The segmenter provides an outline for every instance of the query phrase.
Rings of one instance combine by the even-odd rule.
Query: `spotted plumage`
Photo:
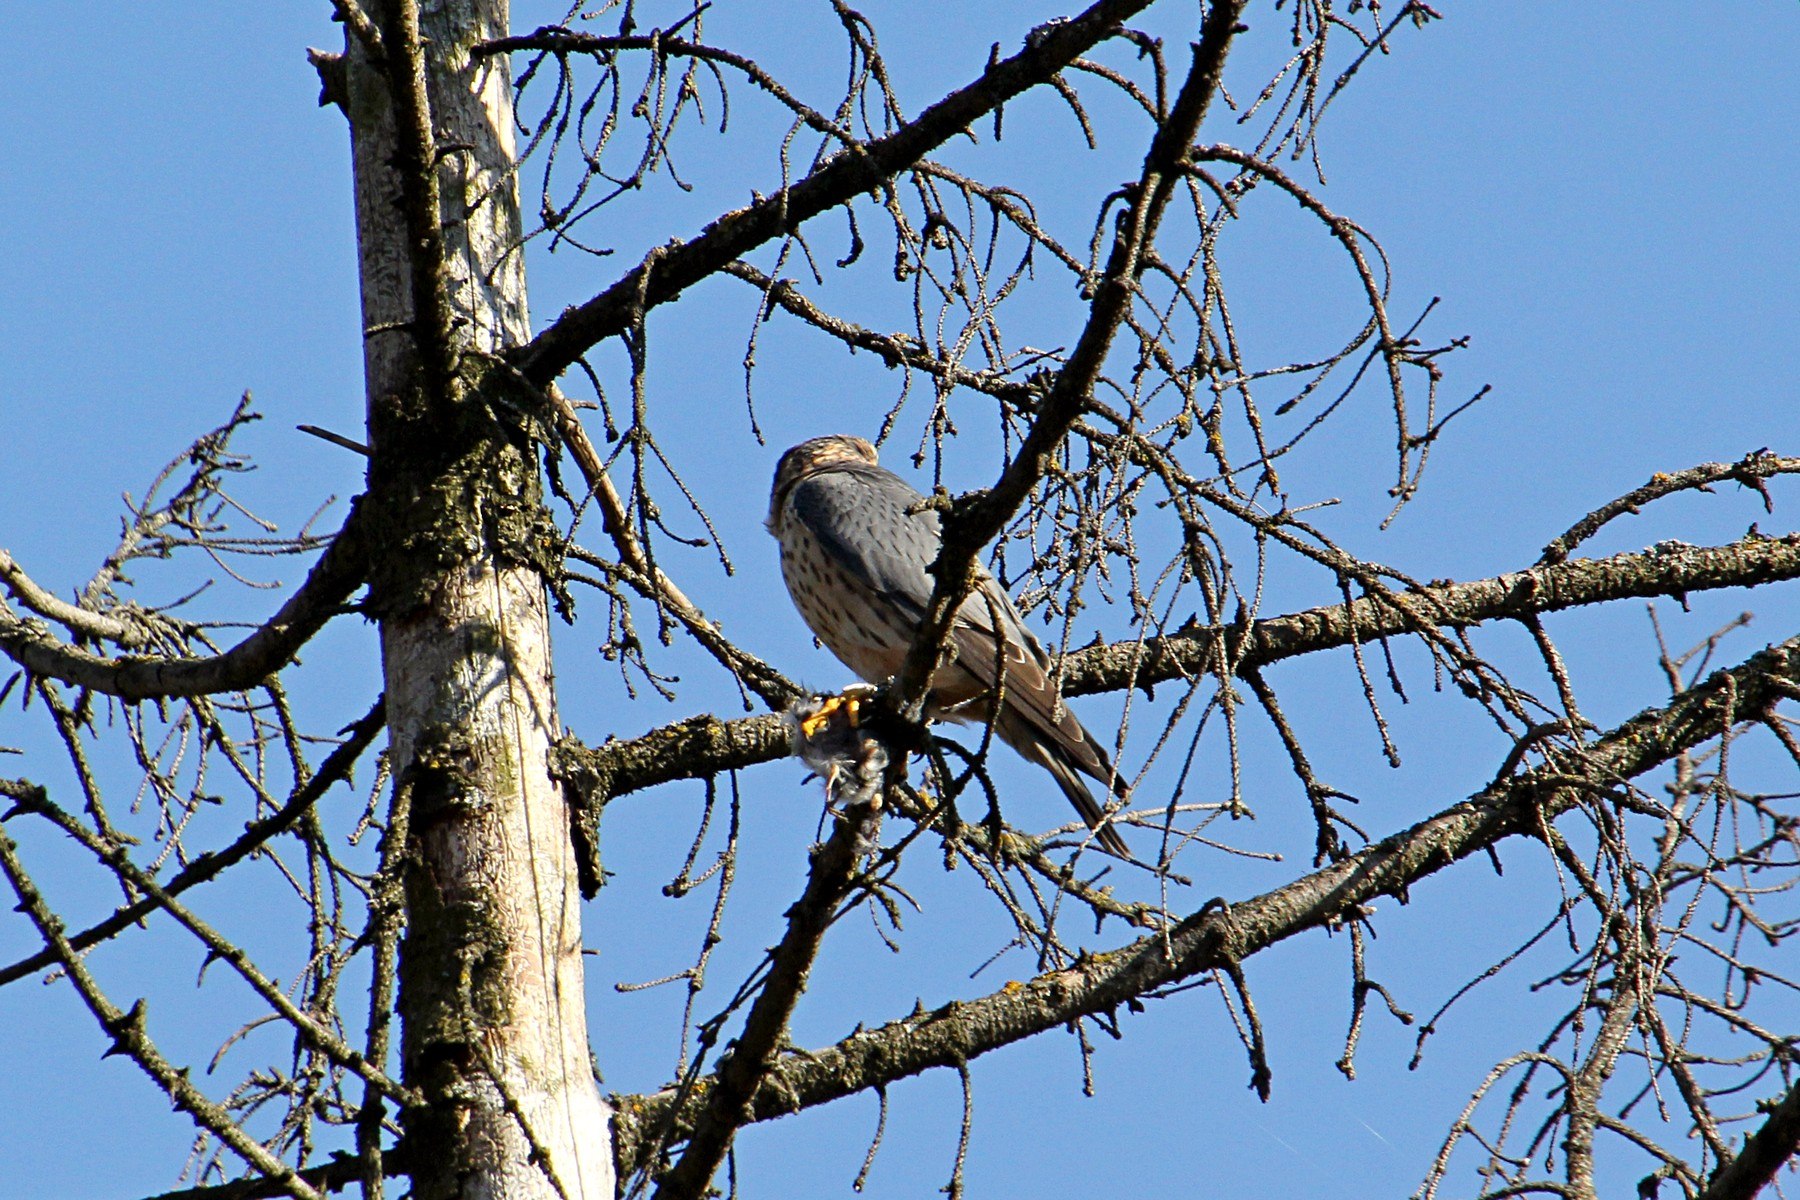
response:
[[[941,547],[940,523],[935,511],[912,511],[923,497],[902,479],[878,465],[875,448],[863,439],[838,435],[803,442],[783,454],[775,475],[767,527],[780,543],[783,578],[802,618],[826,647],[863,680],[879,685],[897,673],[924,616],[934,585],[929,569]],[[1126,845],[1080,776],[1089,775],[1123,796],[1123,788],[1101,747],[1059,700],[1048,657],[999,583],[978,566],[976,587],[960,608],[949,640],[956,657],[936,672],[930,698],[932,715],[967,721],[989,721],[1000,661],[1004,660],[1003,701],[992,719],[995,736],[1026,758],[1046,768],[1106,850],[1128,857]]]

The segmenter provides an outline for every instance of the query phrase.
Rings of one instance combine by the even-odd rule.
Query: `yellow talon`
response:
[[[800,722],[802,736],[811,739],[828,726],[835,715],[841,711],[845,713],[849,728],[858,728],[861,723],[861,710],[867,698],[859,694],[851,693],[832,697],[824,701],[815,712]]]

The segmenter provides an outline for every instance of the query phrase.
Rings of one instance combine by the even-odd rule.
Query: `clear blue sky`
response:
[[[1325,124],[1326,200],[1380,237],[1395,267],[1397,313],[1442,297],[1431,331],[1472,341],[1449,361],[1448,400],[1494,388],[1436,447],[1423,496],[1386,534],[1387,431],[1374,404],[1283,472],[1299,501],[1341,497],[1329,526],[1355,550],[1424,577],[1474,578],[1524,566],[1574,518],[1658,471],[1796,445],[1800,255],[1791,212],[1800,187],[1791,124],[1800,12],[1791,4],[1475,4],[1446,0],[1443,21],[1405,35],[1336,103]],[[16,55],[4,76],[5,370],[0,373],[0,546],[65,595],[91,572],[117,532],[119,502],[250,389],[266,419],[243,439],[260,464],[237,494],[287,527],[360,487],[355,457],[292,430],[301,421],[357,434],[362,406],[347,140],[340,115],[319,108],[305,47],[338,43],[326,3],[188,7],[23,5],[7,17]],[[1406,1070],[1413,1034],[1372,1013],[1355,1084],[1334,1070],[1348,1014],[1347,945],[1316,935],[1257,957],[1248,970],[1271,1042],[1275,1101],[1260,1105],[1216,993],[1191,992],[1124,1019],[1125,1040],[1097,1039],[1096,1098],[1084,1099],[1074,1041],[1052,1035],[976,1063],[971,1196],[1408,1194],[1485,1066],[1538,1036],[1524,984],[1561,964],[1552,952],[1522,965],[1450,1018],[1419,1071]],[[668,552],[685,588],[751,650],[821,688],[846,674],[811,644],[785,601],[762,520],[768,474],[781,447],[821,431],[870,433],[899,390],[897,377],[777,321],[760,347],[755,401],[769,445],[750,442],[741,362],[752,309],[747,288],[708,284],[651,321],[651,405],[666,443],[719,524],[737,571],[727,578],[704,552]],[[114,1058],[64,982],[0,990],[0,1196],[130,1197],[173,1187],[192,1132],[130,1063]],[[607,813],[606,860],[618,877],[588,908],[593,1036],[609,1089],[650,1091],[672,1071],[680,997],[612,989],[683,968],[705,923],[705,895],[677,904],[659,895],[692,838],[698,786],[621,800]],[[1002,922],[966,871],[949,877],[914,864],[921,903],[890,955],[859,916],[834,933],[794,1031],[802,1047],[1030,972],[1024,955],[973,974],[1004,941]],[[1412,705],[1389,705],[1405,767],[1380,766],[1347,661],[1289,666],[1274,675],[1334,784],[1366,798],[1361,816],[1383,833],[1462,797],[1494,773],[1497,745],[1411,656]],[[1547,914],[1541,861],[1515,850],[1504,881],[1472,868],[1418,889],[1413,907],[1384,911],[1370,969],[1414,1012],[1427,1013]],[[613,258],[529,257],[537,324],[606,284],[646,249],[778,185],[766,111],[738,87],[729,142],[698,134],[679,160],[693,194],[659,184],[617,211]],[[1315,324],[1351,282],[1329,246],[1268,194],[1229,261],[1245,339],[1266,363],[1326,349],[1345,322]],[[149,995],[153,1032],[212,1086],[288,1053],[280,1037],[249,1043],[208,1079],[206,1058],[250,1007],[228,980],[194,988],[201,953],[159,925],[93,957],[117,1001]],[[707,996],[728,994],[775,932],[801,873],[819,802],[794,763],[746,772],[742,879]],[[1021,4],[914,6],[869,7],[912,112],[1052,14]],[[597,654],[604,606],[591,594],[558,649],[565,722],[590,743],[731,703],[699,658],[677,650],[660,661],[685,677],[680,700],[628,699]],[[747,1195],[847,1195],[876,1117],[869,1098],[747,1132],[738,1154]],[[1310,838],[1296,789],[1267,744],[1248,748],[1261,820],[1228,831],[1240,845],[1287,856],[1277,864],[1196,855],[1180,905],[1253,894],[1299,874]],[[1650,630],[1639,605],[1552,621],[1597,722],[1609,724],[1657,697]],[[959,1121],[957,1079],[944,1072],[897,1086],[869,1195],[918,1197],[947,1180]],[[1737,490],[1674,502],[1609,530],[1592,552],[1792,529],[1793,487],[1774,518]],[[724,0],[707,13],[712,38],[754,38],[767,66],[822,105],[843,73],[838,38],[818,11],[787,46],[766,29],[768,6]],[[358,716],[377,690],[369,630],[343,622],[310,654],[301,695],[321,728]],[[1075,160],[1043,197],[1066,239],[1082,242],[1095,203],[1143,152],[1135,140]],[[229,928],[278,948],[278,876],[254,871],[197,902]],[[1052,98],[1012,106],[996,175],[1044,173],[1042,138],[1065,146],[1071,118]],[[0,712],[0,771],[68,789],[68,772],[16,696]],[[114,900],[75,852],[39,836],[26,849],[59,901],[92,916]],[[1244,100],[1289,49],[1268,3],[1257,3],[1227,79]],[[1758,596],[1731,659],[1796,630],[1800,597],[1791,585]],[[869,261],[839,294],[859,320],[890,326],[898,309],[885,261]],[[1665,614],[1685,641],[1746,606],[1736,594]],[[1041,780],[1007,769],[1026,826],[1064,819],[1036,807]],[[1274,608],[1333,600],[1329,579],[1294,575]],[[0,914],[0,961],[35,948],[21,918]],[[974,452],[947,467],[958,488],[990,480],[996,462]],[[144,571],[145,600],[171,599],[194,574]],[[516,28],[555,21],[559,7],[518,0]],[[1175,4],[1156,25],[1178,46],[1193,7]],[[253,617],[276,602],[256,592],[212,609]],[[821,258],[842,254],[842,222],[818,221]],[[1095,727],[1118,715],[1117,697],[1077,705]],[[353,819],[356,800],[339,790],[328,815]],[[923,412],[916,400],[898,442],[910,446]],[[1021,318],[1056,328],[1054,302]],[[1508,633],[1487,647],[1521,662]]]

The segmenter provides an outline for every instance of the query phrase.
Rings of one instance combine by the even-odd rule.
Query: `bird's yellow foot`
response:
[[[803,736],[810,739],[818,735],[841,710],[850,728],[860,728],[863,708],[872,701],[876,689],[866,686],[849,688],[843,693],[824,700],[818,709],[800,722],[800,729]]]

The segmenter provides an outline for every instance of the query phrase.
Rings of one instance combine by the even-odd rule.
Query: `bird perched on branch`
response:
[[[825,646],[864,681],[879,685],[897,674],[924,619],[935,582],[929,570],[941,551],[940,519],[914,488],[878,464],[875,447],[862,438],[834,435],[805,441],[783,454],[775,474],[767,526],[780,545],[783,577],[801,617]],[[934,674],[927,715],[992,723],[995,736],[1027,759],[1047,769],[1105,850],[1125,858],[1129,850],[1080,776],[1092,776],[1123,798],[1124,790],[1103,749],[1060,700],[1046,654],[999,583],[977,563],[975,588],[959,608],[948,642],[955,655]],[[992,711],[995,691],[1002,697],[997,714]]]

